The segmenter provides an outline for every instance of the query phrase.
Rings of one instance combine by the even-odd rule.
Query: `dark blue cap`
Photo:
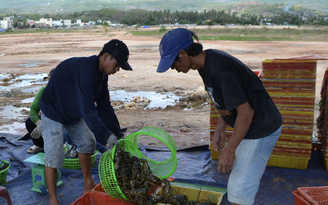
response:
[[[159,46],[160,55],[161,57],[157,70],[157,72],[164,72],[168,70],[172,65],[180,50],[183,50],[190,46],[194,41],[193,40],[193,34],[190,30],[182,28],[178,28],[168,32],[163,36]]]

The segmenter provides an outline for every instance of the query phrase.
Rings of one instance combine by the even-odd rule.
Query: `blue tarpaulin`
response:
[[[291,169],[274,167],[267,167],[260,184],[260,188],[255,200],[254,204],[269,205],[275,204],[284,205],[290,205],[294,204],[294,198],[291,192],[299,187],[328,186],[328,173],[325,169],[322,156],[320,152],[313,152],[312,157],[306,170]],[[4,186],[8,189],[13,205],[23,205],[36,204],[41,205],[49,203],[49,197],[41,193],[30,191],[32,187],[32,177],[31,169],[35,164],[22,161],[33,155],[27,153],[27,149],[33,145],[31,139],[23,140],[19,140],[22,136],[0,133],[0,152],[2,159],[10,162],[11,166],[8,172],[7,182]],[[175,181],[223,188],[227,188],[227,183],[229,174],[219,174],[217,171],[217,161],[211,159],[211,155],[207,146],[180,149],[177,153],[178,163],[177,169],[171,177],[175,178]],[[60,169],[62,185],[57,188],[57,195],[61,204],[68,205],[81,197],[83,190],[83,179],[82,170]],[[147,157],[155,160],[162,161],[170,153],[159,149],[151,149],[148,147],[143,147],[144,151],[147,155]],[[92,175],[95,182],[99,184],[98,167],[98,162],[101,155],[99,153],[96,158],[96,162],[92,171]],[[225,194],[221,203],[223,205],[231,204],[227,201],[227,197]],[[0,204],[6,204],[5,198],[0,197]]]

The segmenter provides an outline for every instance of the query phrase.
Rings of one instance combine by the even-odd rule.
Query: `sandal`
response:
[[[31,154],[37,153],[44,150],[45,149],[38,146],[34,145],[32,147],[28,148],[27,152]]]

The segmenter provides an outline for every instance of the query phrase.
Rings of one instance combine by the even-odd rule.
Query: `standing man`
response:
[[[218,173],[225,173],[231,172],[228,182],[228,200],[233,204],[252,205],[268,160],[277,141],[281,133],[282,118],[280,113],[259,79],[256,74],[238,59],[222,51],[211,49],[203,51],[202,43],[194,43],[193,36],[198,40],[197,36],[191,31],[183,28],[179,28],[168,32],[164,35],[159,45],[161,58],[156,72],[166,72],[170,67],[180,72],[187,73],[190,69],[197,70],[202,78],[208,93],[214,103],[220,114],[213,139],[213,146],[215,150],[221,152],[218,161]],[[226,145],[225,127],[229,125],[234,128],[233,132],[228,143]]]
[[[46,180],[49,193],[49,205],[56,205],[59,203],[56,194],[57,169],[61,167],[64,161],[63,143],[63,129],[67,130],[71,140],[76,144],[84,180],[84,184],[83,193],[86,193],[96,186],[91,175],[91,156],[94,152],[96,147],[96,140],[102,144],[108,144],[109,148],[118,143],[117,139],[122,138],[124,135],[121,131],[118,120],[110,103],[108,87],[108,75],[114,74],[119,71],[120,67],[125,70],[133,70],[128,63],[129,51],[126,45],[120,40],[114,39],[105,44],[98,56],[82,57],[76,57],[68,59],[62,62],[56,67],[50,80],[47,86],[44,90],[40,101],[42,125],[43,127],[42,132],[44,139],[45,160],[44,158]]]

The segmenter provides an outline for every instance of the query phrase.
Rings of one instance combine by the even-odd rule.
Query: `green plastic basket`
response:
[[[9,162],[4,160],[1,160],[2,163],[8,163],[9,165],[7,168],[1,171],[0,172],[0,186],[2,186],[6,183],[6,179],[7,177],[8,171],[10,167],[11,166]]]
[[[112,150],[109,150],[102,154],[102,155],[99,161],[98,168],[99,176],[101,184],[107,194],[113,198],[119,199],[123,199],[128,200],[121,190],[117,182],[114,166],[114,157],[116,150],[116,145],[115,145]]]
[[[80,163],[79,158],[71,159],[66,159],[65,157],[64,163],[62,167],[62,168],[69,169],[81,169],[81,167]],[[98,150],[95,150],[94,154],[91,157],[91,167],[93,167],[95,163],[96,155],[98,154]]]
[[[124,150],[129,152],[133,156],[146,159],[151,170],[153,174],[157,176],[162,179],[171,176],[177,168],[176,148],[176,144],[172,137],[167,133],[159,128],[153,127],[146,127],[136,132],[131,134],[124,139],[119,141],[120,145]],[[110,150],[102,154],[99,163],[98,168],[100,181],[102,186],[107,194],[113,198],[122,199],[128,200],[121,190],[117,182],[116,175],[115,176],[114,158],[116,150],[116,146],[114,146],[113,150]],[[138,147],[138,140],[141,135],[146,135],[154,137],[160,140],[170,149],[171,153],[169,158],[161,162],[150,159],[144,156]]]
[[[156,127],[144,127],[138,131],[127,136],[124,141],[120,141],[124,150],[137,157],[146,159],[151,170],[153,174],[157,176],[161,179],[167,178],[172,175],[175,171],[177,167],[177,159],[176,155],[177,149],[176,144],[174,140],[168,133],[161,129]],[[170,156],[166,159],[162,161],[157,161],[150,159],[143,155],[143,154],[138,148],[138,139],[143,135],[150,136],[156,138],[165,144],[170,150]],[[126,141],[130,141],[132,143],[126,143]],[[121,143],[125,143],[124,145]]]

